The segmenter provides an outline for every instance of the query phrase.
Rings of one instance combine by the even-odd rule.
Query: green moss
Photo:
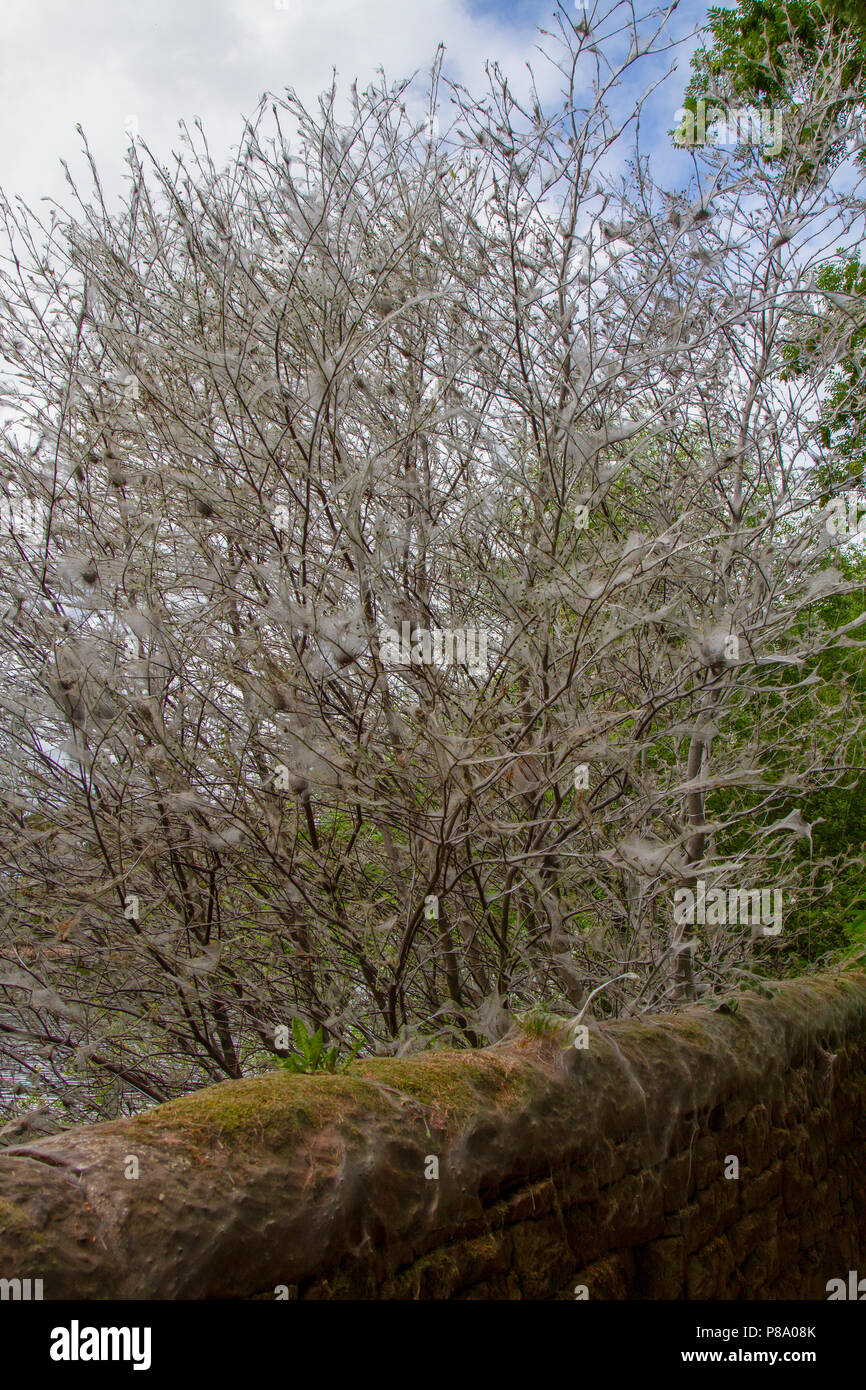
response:
[[[103,1132],[138,1133],[146,1140],[177,1138],[194,1146],[211,1144],[216,1140],[259,1149],[263,1147],[278,1151],[295,1142],[302,1135],[338,1118],[344,1123],[353,1110],[366,1113],[387,1107],[385,1102],[368,1083],[346,1075],[314,1075],[275,1073],[266,1076],[219,1084],[165,1104],[114,1125],[102,1126]]]
[[[46,1279],[56,1273],[65,1274],[64,1248],[55,1248],[55,1228],[51,1226],[41,1230],[34,1225],[34,1212],[29,1208],[32,1198],[28,1198],[28,1209],[24,1210],[15,1202],[0,1198],[0,1272],[7,1277],[34,1277]]]
[[[534,1068],[520,1066],[484,1052],[434,1052],[403,1059],[386,1058],[358,1060],[343,1074],[293,1074],[280,1072],[217,1085],[164,1104],[130,1118],[97,1126],[101,1133],[140,1137],[141,1142],[179,1143],[191,1163],[199,1161],[216,1144],[280,1151],[294,1145],[304,1135],[338,1121],[342,1132],[363,1131],[368,1115],[394,1113],[395,1092],[426,1107],[432,1121],[450,1126],[477,1115],[480,1109],[519,1105],[539,1082]],[[222,1161],[216,1151],[212,1161]]]
[[[709,1041],[707,1026],[707,1020],[687,1018],[664,1019],[663,1026],[665,1031],[674,1037],[684,1039],[692,1043]],[[633,1030],[636,1038],[640,1036],[640,1028]]]
[[[40,1250],[44,1245],[44,1236],[34,1228],[31,1218],[15,1204],[0,1197],[0,1231],[12,1248],[22,1241],[30,1250]]]
[[[414,1054],[408,1057],[360,1059],[338,1074],[293,1074],[279,1071],[213,1086],[126,1119],[97,1126],[94,1130],[155,1143],[178,1144],[178,1158],[193,1164],[225,1162],[224,1148],[281,1151],[294,1146],[305,1136],[333,1125],[348,1139],[362,1135],[369,1115],[393,1115],[401,1097],[424,1107],[426,1123],[452,1131],[488,1110],[512,1110],[542,1095],[550,1085],[549,1067],[571,1043],[566,1019],[539,1011],[506,1050],[440,1051]],[[602,1026],[582,1063],[584,1070],[604,1069],[608,1055],[644,1053],[652,1032],[670,1048],[682,1050],[697,1046],[705,1050],[719,1043],[719,1028],[755,1022],[749,995],[738,995],[743,1012],[730,1017],[701,1006],[679,1015],[616,1020]],[[858,993],[863,983],[850,973],[835,972],[780,986],[775,1006],[793,1016],[821,1001]]]
[[[352,1071],[382,1085],[390,1087],[440,1112],[449,1119],[472,1117],[482,1105],[502,1106],[519,1101],[525,1094],[528,1077],[523,1069],[508,1066],[499,1058],[484,1052],[421,1053],[405,1059],[378,1059],[353,1065]]]
[[[539,1039],[551,1037],[558,1037],[566,1032],[568,1027],[568,1020],[552,1013],[546,1006],[542,1004],[528,1010],[517,1018],[517,1025],[520,1032],[529,1037]]]

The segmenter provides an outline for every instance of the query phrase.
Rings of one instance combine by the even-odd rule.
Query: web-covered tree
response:
[[[564,90],[550,111],[535,88],[523,102],[496,68],[480,99],[432,74],[426,120],[408,83],[351,91],[351,116],[340,119],[333,89],[310,114],[292,94],[263,102],[229,168],[216,167],[200,130],[167,168],[139,144],[129,154],[129,199],[117,213],[95,185],[76,214],[44,220],[6,204],[0,342],[8,366],[2,466],[11,501],[3,542],[0,1052],[20,1068],[50,1066],[74,1113],[109,1113],[266,1065],[292,1017],[331,1046],[389,1050],[496,1039],[534,1003],[574,1013],[597,987],[595,1012],[656,1010],[750,977],[792,942],[739,925],[684,925],[674,919],[674,893],[689,885],[781,891],[790,905],[819,865],[799,853],[810,830],[797,809],[814,786],[842,782],[863,717],[822,669],[821,654],[855,642],[860,620],[834,622],[826,598],[858,587],[837,568],[815,477],[823,456],[818,412],[833,353],[794,381],[782,369],[793,313],[824,316],[810,273],[861,204],[791,138],[772,168],[707,151],[693,188],[664,191],[638,156],[618,181],[609,174],[624,135],[606,106],[620,76],[669,46],[663,21],[617,5],[585,27],[563,9],[547,50]],[[845,75],[820,67],[796,119],[814,147],[823,138],[815,112]],[[431,661],[424,634],[441,629],[486,638],[473,660]],[[388,664],[405,623],[417,663]],[[860,303],[838,339],[863,327]]]

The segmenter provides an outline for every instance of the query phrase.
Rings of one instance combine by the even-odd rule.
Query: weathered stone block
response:
[[[546,1218],[539,1221],[524,1221],[511,1228],[513,1247],[513,1268],[519,1279],[524,1299],[551,1299],[575,1264],[575,1255],[558,1220]]]
[[[684,1240],[677,1236],[670,1237],[666,1236],[637,1247],[634,1252],[637,1286],[637,1296],[643,1299],[682,1299],[684,1295],[686,1256]]]
[[[661,1171],[664,1194],[664,1206],[667,1213],[678,1212],[685,1207],[696,1188],[696,1180],[691,1153],[687,1151],[670,1158],[663,1164]]]
[[[736,1270],[736,1262],[728,1240],[723,1236],[717,1236],[687,1257],[685,1272],[686,1299],[699,1300],[730,1297]]]
[[[772,1164],[762,1172],[753,1175],[750,1170],[741,1170],[740,1183],[741,1207],[747,1212],[763,1207],[780,1196],[782,1189],[782,1163],[779,1161]]]
[[[574,1286],[586,1285],[589,1300],[626,1300],[634,1296],[635,1278],[633,1257],[630,1251],[620,1251],[606,1256],[583,1269],[574,1276]]]
[[[794,1154],[785,1159],[782,1169],[782,1191],[785,1213],[788,1218],[795,1217],[814,1190],[814,1182],[808,1170],[804,1168],[798,1156]]]

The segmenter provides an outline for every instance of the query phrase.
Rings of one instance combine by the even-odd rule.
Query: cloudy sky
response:
[[[347,85],[356,74],[363,81],[381,64],[391,79],[429,68],[439,41],[446,45],[448,74],[478,89],[485,59],[494,58],[519,79],[533,53],[537,24],[551,25],[553,0],[307,0],[75,0],[2,0],[0,7],[0,58],[3,98],[0,108],[0,184],[8,195],[20,195],[33,204],[43,197],[65,198],[61,157],[78,173],[83,169],[76,124],[83,126],[109,192],[120,189],[129,129],[136,128],[163,159],[176,142],[177,118],[201,118],[214,154],[227,154],[261,94],[293,86],[304,99],[312,99],[329,83],[332,67]],[[678,51],[679,71],[655,98],[641,134],[648,153],[665,151],[666,159],[687,160],[671,150],[664,132],[670,128],[688,75],[688,56],[694,45],[687,40]],[[703,1],[685,0],[669,25],[674,38],[686,36],[704,13]],[[642,82],[664,70],[665,61],[641,70]],[[634,92],[624,88],[621,101],[634,104]]]

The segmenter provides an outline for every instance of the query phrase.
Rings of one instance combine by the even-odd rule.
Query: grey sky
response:
[[[449,73],[477,87],[487,58],[496,58],[519,79],[532,52],[535,21],[550,23],[552,0],[426,0],[422,5],[405,0],[144,0],[3,0],[0,16],[0,65],[3,99],[0,115],[0,184],[8,194],[19,194],[32,203],[45,195],[64,197],[60,157],[67,158],[76,173],[83,171],[76,122],[84,127],[109,191],[119,188],[130,118],[153,149],[164,159],[176,140],[178,118],[201,118],[214,154],[222,157],[239,138],[242,114],[250,114],[262,92],[293,86],[309,100],[328,84],[333,66],[346,86],[355,75],[365,80],[380,63],[392,79],[429,66],[440,40],[446,44]],[[687,74],[687,49],[681,61],[680,73],[667,88],[647,133],[654,144],[670,126]],[[702,4],[674,21],[679,34],[702,16]]]

